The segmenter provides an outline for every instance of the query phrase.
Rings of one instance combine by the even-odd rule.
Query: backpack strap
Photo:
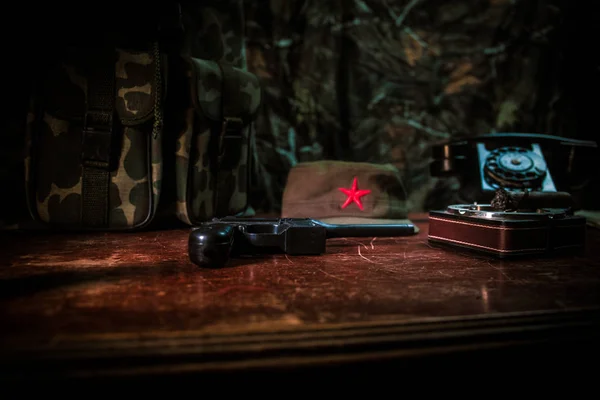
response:
[[[218,143],[216,182],[215,199],[214,203],[216,207],[217,215],[224,215],[228,213],[229,199],[228,182],[218,178],[219,172],[223,170],[231,170],[239,163],[242,156],[242,150],[244,138],[244,125],[243,121],[240,117],[240,108],[239,104],[240,88],[241,83],[238,75],[234,70],[233,66],[222,63],[218,63],[220,69],[222,74],[222,123]]]
[[[88,75],[87,98],[86,110],[83,121],[82,138],[82,221],[83,225],[95,228],[101,228],[108,226],[108,216],[110,185],[110,171],[114,160],[111,160],[112,147],[113,143],[115,102],[115,54],[114,49],[102,50],[89,57],[88,61],[91,67]]]

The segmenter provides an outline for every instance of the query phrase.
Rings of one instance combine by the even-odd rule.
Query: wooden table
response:
[[[562,367],[572,370],[579,364],[571,358],[596,351],[595,338],[600,331],[600,230],[589,227],[586,255],[504,261],[462,251],[432,247],[427,240],[427,214],[411,215],[421,230],[417,236],[393,238],[329,239],[327,255],[304,257],[280,255],[235,260],[227,268],[216,270],[199,269],[187,260],[188,230],[166,230],[138,233],[62,234],[3,234],[0,244],[0,359],[1,379],[10,382],[75,379],[114,381],[122,379],[170,379],[179,382],[204,377],[214,383],[236,374],[236,379],[296,379],[311,373],[315,377],[379,376],[378,368],[412,371],[453,369],[457,359],[468,363],[460,368],[477,370],[503,360],[512,363],[511,371],[526,366],[513,360],[516,355],[554,372]],[[561,364],[563,357],[571,364]]]

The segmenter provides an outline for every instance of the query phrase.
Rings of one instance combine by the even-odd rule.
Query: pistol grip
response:
[[[190,233],[188,243],[188,250],[190,261],[201,267],[208,268],[219,268],[224,266],[227,262],[233,245],[235,229],[233,225],[222,223],[206,224],[194,229]]]

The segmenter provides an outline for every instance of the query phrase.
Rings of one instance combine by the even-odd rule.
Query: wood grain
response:
[[[586,253],[556,258],[531,258],[503,260],[452,249],[432,247],[427,240],[427,219],[423,214],[412,217],[421,230],[417,236],[394,238],[330,239],[326,256],[295,257],[275,255],[233,260],[229,267],[218,270],[199,269],[187,260],[188,229],[134,233],[3,235],[0,247],[0,312],[2,352],[9,359],[24,359],[22,352],[71,354],[75,351],[94,354],[104,347],[133,349],[154,352],[164,348],[187,349],[225,348],[224,344],[258,336],[261,343],[295,343],[282,349],[297,348],[293,335],[305,335],[300,348],[317,348],[322,341],[336,347],[357,336],[369,341],[378,335],[394,338],[390,350],[396,350],[410,326],[418,326],[417,335],[434,332],[446,334],[451,320],[458,324],[472,323],[471,332],[485,331],[491,322],[501,319],[535,318],[524,324],[546,332],[562,326],[559,317],[548,324],[549,315],[561,315],[570,311],[584,313],[586,323],[592,320],[589,313],[600,306],[600,231],[589,228]],[[493,326],[498,332],[513,323],[504,321]]]

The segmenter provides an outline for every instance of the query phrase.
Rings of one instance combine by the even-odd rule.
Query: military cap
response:
[[[407,196],[398,169],[390,164],[378,164],[325,160],[321,161],[299,163],[292,168],[288,175],[282,201],[282,218],[314,218],[328,223],[347,224],[363,224],[372,223],[381,224],[404,223],[410,222],[407,216]]]

